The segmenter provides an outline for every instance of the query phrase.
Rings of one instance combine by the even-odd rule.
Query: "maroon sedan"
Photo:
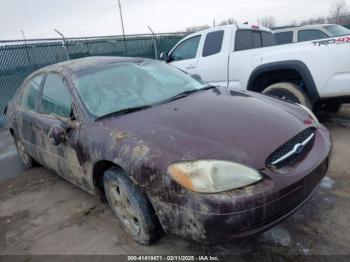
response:
[[[40,164],[55,171],[60,175],[83,189],[102,198],[106,197],[111,207],[120,220],[123,227],[133,239],[143,244],[149,244],[158,239],[162,232],[170,232],[197,240],[221,242],[228,241],[263,231],[289,216],[306,202],[315,190],[327,171],[331,145],[329,133],[309,110],[299,105],[254,93],[209,86],[170,66],[153,60],[134,58],[92,57],[56,64],[37,71],[27,78],[9,105],[7,111],[7,125],[14,138],[22,161],[29,166]]]

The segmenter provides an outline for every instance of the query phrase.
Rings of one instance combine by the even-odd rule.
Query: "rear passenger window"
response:
[[[207,34],[204,45],[203,50],[202,56],[205,57],[213,55],[218,53],[221,51],[223,40],[224,35],[224,31],[222,29],[221,31],[217,31],[213,32]]]
[[[28,110],[37,112],[37,106],[39,98],[40,90],[40,85],[42,81],[44,75],[40,75],[35,77],[28,82],[24,88],[21,101],[21,107]]]
[[[275,33],[274,38],[275,36],[275,41],[277,45],[281,45],[286,44],[293,43],[293,31],[291,31],[287,32]]]
[[[44,85],[41,103],[41,113],[49,115],[51,114],[55,114],[62,117],[69,118],[71,112],[72,100],[68,89],[64,81],[60,76],[53,74],[49,74],[46,80]]]

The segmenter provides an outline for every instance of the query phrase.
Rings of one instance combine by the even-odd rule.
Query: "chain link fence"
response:
[[[0,102],[0,129],[4,124],[5,117],[4,112],[8,102],[12,97],[22,82],[28,75],[36,70],[48,65],[67,60],[67,58],[73,59],[91,56],[127,56],[138,57],[157,58],[160,52],[167,52],[181,39],[186,35],[180,33],[178,34],[140,35],[126,36],[126,41],[121,36],[113,37],[70,38],[64,41],[60,39],[40,39],[24,41],[0,41],[0,89],[1,93]]]

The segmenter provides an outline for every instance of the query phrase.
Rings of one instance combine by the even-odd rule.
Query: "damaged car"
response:
[[[123,228],[136,242],[148,245],[159,239],[163,232],[172,233],[196,240],[220,243],[259,233],[275,225],[300,208],[312,195],[327,172],[331,143],[329,133],[310,110],[300,105],[260,94],[207,85],[187,74],[167,64],[149,59],[110,57],[90,57],[55,64],[34,72],[24,82],[8,105],[6,117],[8,127],[15,141],[21,159],[27,167],[39,164],[53,170],[59,175],[90,193],[107,200]]]

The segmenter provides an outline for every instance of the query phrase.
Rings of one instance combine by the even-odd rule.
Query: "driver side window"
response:
[[[171,53],[170,60],[171,62],[175,61],[179,61],[183,60],[192,59],[196,57],[197,52],[201,36],[199,35],[194,37],[193,37],[184,41]]]
[[[52,73],[47,76],[43,89],[42,97],[41,102],[41,113],[49,115],[51,114],[55,114],[62,117],[69,118],[71,113],[72,107],[72,99],[67,86],[63,78],[55,74]]]

